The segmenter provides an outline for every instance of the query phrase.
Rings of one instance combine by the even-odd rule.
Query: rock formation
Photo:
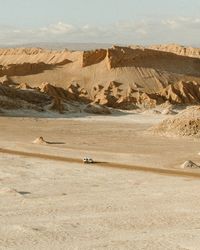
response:
[[[195,104],[199,104],[200,102],[200,84],[193,81],[191,82],[185,82],[181,81],[174,84],[171,84],[162,90],[159,94],[164,100],[168,100],[170,103],[175,104],[190,104],[188,105]]]
[[[77,51],[71,52],[66,50],[60,51],[47,50],[36,48],[22,49],[0,49],[0,96],[4,98],[4,104],[7,97],[10,101],[16,99],[18,103],[21,101],[44,107],[50,104],[50,109],[57,110],[62,113],[67,109],[66,103],[73,102],[88,104],[93,102],[102,105],[114,108],[123,109],[133,109],[139,107],[153,108],[168,102],[175,105],[180,104],[189,105],[200,104],[200,58],[198,55],[198,49],[185,48],[176,46],[146,48],[138,46],[127,47],[113,46],[112,48],[81,52]]]

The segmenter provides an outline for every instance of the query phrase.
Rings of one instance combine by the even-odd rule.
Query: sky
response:
[[[0,0],[1,11],[0,20],[0,44],[10,45],[39,42],[61,42],[98,43],[131,44],[142,44],[140,45],[167,43],[177,43],[185,45],[200,46],[200,0]]]

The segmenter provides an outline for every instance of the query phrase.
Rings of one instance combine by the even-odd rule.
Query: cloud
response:
[[[129,44],[141,44],[164,43],[174,42],[186,44],[200,44],[200,37],[198,36],[200,27],[200,17],[175,17],[177,18],[160,19],[150,18],[152,19],[132,20],[126,20],[105,26],[99,25],[84,24],[81,26],[74,25],[60,21],[58,23],[33,29],[22,28],[10,26],[0,25],[0,44],[7,44],[7,45],[28,43],[41,42],[81,42],[79,43],[88,42],[118,43]]]
[[[56,34],[54,35],[59,34],[57,35],[62,34],[67,34],[73,32],[75,29],[76,28],[72,25],[61,22],[56,23],[58,24],[48,26],[46,27],[40,28],[39,31],[48,35],[49,34]]]
[[[164,25],[171,29],[175,29],[179,27],[179,25],[177,21],[173,20],[163,20],[162,23]]]
[[[162,20],[162,24],[170,29],[188,29],[188,32],[190,32],[189,28],[190,29],[199,29],[200,27],[200,18],[183,17],[179,17],[172,19]]]

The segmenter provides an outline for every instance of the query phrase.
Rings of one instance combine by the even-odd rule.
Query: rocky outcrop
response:
[[[84,103],[88,103],[92,101],[89,99],[87,91],[86,91],[77,84],[72,84],[66,89],[64,89],[60,87],[56,87],[48,83],[44,83],[39,87],[39,91],[46,94],[52,98],[52,102],[48,109],[52,110],[57,111],[62,114],[66,111],[68,111],[68,109],[66,103],[75,102]]]
[[[200,104],[200,84],[193,81],[194,82],[186,82],[180,81],[180,82],[173,84],[171,84],[162,90],[162,91],[150,94],[146,93],[139,92],[138,94],[137,103],[142,104],[147,107],[155,107],[156,105],[160,105],[166,102],[168,102],[172,104],[180,104],[191,105]]]
[[[0,84],[0,108],[5,109],[32,109],[38,111],[43,111],[43,107],[48,104],[50,103],[50,97],[37,91],[33,91],[23,90],[15,88],[15,86],[12,87],[8,86],[1,86]]]
[[[168,100],[170,103],[175,104],[189,104],[187,105],[195,104],[199,104],[200,102],[200,84],[197,83],[193,81],[194,82],[186,82],[180,81],[180,82],[173,84],[171,84],[162,90],[159,94],[163,99],[164,100]]]
[[[94,102],[97,103],[102,104],[100,105],[105,105],[109,107],[116,107],[117,105],[117,103],[121,96],[121,89],[119,88],[121,84],[113,81],[114,82],[110,82],[106,87],[101,87],[103,86],[99,85],[96,87],[94,87],[93,91],[97,93],[95,94],[94,95]]]
[[[16,100],[21,100],[29,103],[37,105],[41,105],[45,103],[49,103],[50,99],[51,98],[47,95],[41,93],[37,91],[32,91],[17,89],[13,87],[3,86],[0,85],[0,96],[3,97],[12,99],[18,101]]]
[[[43,83],[39,88],[40,92],[45,93],[49,96],[54,98],[67,99],[68,99],[68,95],[67,91],[62,88],[53,86],[52,84],[47,83]]]
[[[78,84],[77,83],[73,83],[72,85],[71,83],[67,89],[68,92],[72,99],[73,100],[75,101],[78,100],[82,102],[87,103],[91,102],[91,100],[89,96],[88,91],[83,88]]]
[[[15,85],[0,85],[0,96],[4,97],[4,104],[5,102],[5,98],[9,98],[13,103],[15,100],[22,101],[41,107],[48,105],[50,110],[54,110],[62,113],[68,110],[67,104],[74,102],[84,103],[87,104],[93,102],[97,104],[118,109],[131,110],[139,107],[148,108],[154,108],[158,105],[164,105],[168,102],[168,106],[174,104],[183,104],[187,105],[196,104],[200,104],[200,84],[193,82],[180,82],[176,84],[172,84],[162,90],[163,91],[152,93],[147,93],[143,91],[136,85],[123,89],[122,83],[113,81],[104,86],[100,84],[93,87],[90,93],[76,83],[71,84],[65,89],[48,83],[44,83],[37,88],[32,88],[26,83]],[[173,110],[163,107],[165,110],[165,114],[175,114]],[[7,102],[4,106],[13,106]]]
[[[78,102],[87,104],[92,102],[109,107],[123,109],[133,109],[139,106],[150,108],[163,104],[167,101],[173,104],[184,104],[188,105],[200,103],[200,58],[192,56],[192,53],[173,52],[162,51],[151,48],[151,49],[138,46],[134,47],[126,47],[114,46],[111,48],[92,51],[77,52],[61,51],[54,51],[39,49],[0,49],[0,85],[4,85],[8,87],[12,87],[9,92],[17,91],[18,97],[22,90],[33,93],[39,93],[49,98],[52,108],[62,112],[62,107],[67,102]],[[50,85],[48,82],[54,82]],[[28,97],[28,94],[23,95]]]
[[[0,85],[0,108],[5,109],[32,109],[37,111],[50,110],[58,112],[62,114],[68,110],[68,105],[73,105],[73,101],[74,102],[82,104],[84,99],[81,95],[82,92],[77,90],[77,92],[73,89],[74,92],[71,92],[62,88],[56,87],[48,83],[45,83],[40,86],[40,88],[32,88],[28,85],[24,83],[19,85],[9,86]],[[88,98],[85,103],[89,102]],[[70,89],[74,86],[73,84]]]
[[[91,101],[87,98],[88,94],[87,91],[86,91],[77,84],[72,84],[66,89],[59,87],[57,87],[51,84],[47,83],[43,83],[39,88],[40,91],[56,99],[59,99],[67,101],[78,101],[87,103]]]
[[[119,87],[123,85],[114,81],[110,83],[104,87],[101,85],[97,85],[93,90],[94,98],[94,102],[111,107],[116,108],[121,108],[125,109],[132,104],[141,105],[147,108],[153,108],[164,103],[168,101],[169,103],[174,104],[184,104],[189,105],[200,104],[200,84],[193,82],[185,82],[181,81],[175,84],[171,84],[159,92],[151,93],[146,93],[142,91],[137,88],[132,88],[130,87],[125,91]]]

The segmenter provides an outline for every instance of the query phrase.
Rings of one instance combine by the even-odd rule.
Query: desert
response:
[[[199,197],[198,192],[200,173],[200,49],[173,44],[148,46],[115,46],[84,51],[54,50],[39,48],[1,48],[0,53],[0,214],[1,219],[0,236],[0,249],[124,249],[197,249],[200,243],[199,232]],[[84,157],[90,157],[94,160],[93,164],[83,164]]]
[[[199,154],[200,141],[195,138],[170,137],[155,135],[146,131],[166,119],[166,115],[128,112],[120,115],[88,115],[83,113],[63,118],[13,117],[1,116],[0,121],[0,132],[1,140],[0,147],[1,161],[0,212],[1,216],[0,239],[1,249],[134,249],[178,249],[198,249],[199,241],[199,224],[197,219],[199,215],[199,208],[198,190],[200,174],[199,169],[182,169],[181,165],[189,159],[199,164]],[[86,154],[97,160],[97,164],[85,166],[81,160]],[[54,144],[32,143],[39,135],[43,135],[45,140]]]

